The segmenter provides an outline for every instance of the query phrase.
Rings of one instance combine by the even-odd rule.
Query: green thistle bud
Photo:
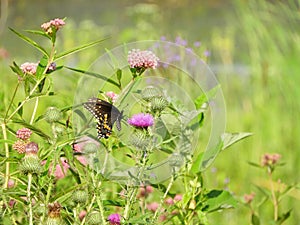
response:
[[[45,119],[48,123],[51,123],[59,121],[62,117],[62,113],[61,112],[58,108],[54,107],[49,107],[46,111],[44,115]]]
[[[170,156],[169,161],[169,165],[172,167],[181,167],[184,161],[184,157],[178,153],[174,153]]]
[[[39,174],[41,171],[41,164],[39,159],[37,155],[35,154],[26,154],[24,158],[22,158],[20,165],[20,171],[25,174],[31,173],[34,174]]]
[[[101,224],[102,220],[101,219],[100,213],[96,211],[95,211],[91,213],[87,216],[86,223],[88,225],[96,225]]]
[[[164,110],[168,105],[168,101],[163,97],[155,97],[151,99],[151,110],[155,111],[159,111],[160,112]]]
[[[149,139],[143,131],[136,130],[132,135],[131,134],[130,141],[131,145],[135,146],[137,148],[142,150],[146,149],[149,145],[150,140]]]
[[[96,153],[98,149],[98,145],[94,143],[90,142],[91,143],[86,143],[83,148],[83,152],[87,154],[91,154]]]
[[[72,198],[75,203],[80,203],[78,204],[82,203],[83,204],[84,202],[85,204],[88,199],[88,193],[86,191],[82,190],[78,190],[74,192],[72,196]]]
[[[49,217],[48,217],[45,224],[48,225],[63,225],[65,224],[63,220],[59,217],[53,217],[55,218]]]
[[[147,101],[151,100],[152,98],[161,96],[162,95],[161,91],[157,88],[150,86],[148,87],[147,87],[143,90],[141,94],[143,99]]]

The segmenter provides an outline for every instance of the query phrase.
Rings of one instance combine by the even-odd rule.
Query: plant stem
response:
[[[14,99],[16,95],[17,91],[19,87],[20,82],[19,80],[15,89],[11,100],[7,110],[4,118],[6,118],[4,119],[5,121],[7,116],[10,109],[12,105]]]
[[[6,189],[8,185],[8,182],[10,174],[10,165],[9,161],[6,161],[5,166],[5,180],[3,185],[3,189]],[[6,125],[4,122],[1,126],[2,126],[3,138],[5,140],[7,140],[7,136]],[[4,142],[5,152],[5,156],[7,160],[9,157],[9,147],[7,142]]]
[[[161,209],[165,199],[172,186],[174,182],[174,173],[171,177],[171,179],[165,192],[162,198],[161,199],[160,203],[157,209],[158,210],[156,210],[151,222],[153,223],[151,224],[156,224],[156,221],[159,213]]]
[[[32,124],[34,120],[35,114],[36,116],[37,109],[39,102],[39,97],[37,97],[35,101],[35,105],[33,110],[30,122],[30,124]]]
[[[31,173],[28,173],[28,178],[27,193],[27,200],[29,204],[29,225],[33,225],[33,214],[32,207],[31,192],[32,175]]]
[[[104,211],[102,201],[102,192],[100,188],[99,190],[99,194],[97,198],[96,199],[98,206],[99,207],[100,215],[102,222],[101,224],[104,225],[108,224],[106,222],[106,220],[104,216]],[[98,185],[99,188],[101,185],[101,180]]]
[[[274,221],[277,221],[278,219],[278,200],[276,196],[274,185],[272,178],[272,172],[270,171],[268,171],[268,173],[270,180],[270,184],[271,190],[272,200],[274,207]]]

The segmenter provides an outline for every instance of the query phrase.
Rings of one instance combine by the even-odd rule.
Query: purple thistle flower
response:
[[[129,123],[129,124],[135,127],[146,128],[153,125],[154,123],[154,119],[152,115],[151,114],[139,113],[134,115],[126,121]]]
[[[119,214],[115,213],[116,214],[111,214],[108,216],[108,220],[110,224],[111,225],[120,225],[121,216]]]
[[[154,69],[157,67],[159,59],[153,52],[149,51],[141,51],[138,49],[132,49],[128,54],[128,63],[130,64],[130,68],[143,68],[145,69],[150,68]]]

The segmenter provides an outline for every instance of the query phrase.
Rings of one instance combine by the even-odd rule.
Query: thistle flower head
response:
[[[111,214],[108,216],[108,220],[110,224],[111,225],[120,225],[121,217],[119,214],[115,213],[116,214]]]
[[[126,121],[129,123],[129,124],[135,127],[140,128],[146,128],[153,125],[154,123],[154,119],[152,115],[151,114],[143,113],[139,113],[134,115]]]

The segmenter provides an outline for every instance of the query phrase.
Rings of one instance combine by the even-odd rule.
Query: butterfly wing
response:
[[[123,110],[121,113],[118,109],[108,102],[105,101],[97,98],[90,98],[87,102],[83,103],[84,107],[89,111],[90,111],[97,121],[97,126],[96,126],[98,134],[98,138],[109,138],[110,135],[112,131],[113,124],[117,121],[117,129],[120,130],[121,126],[120,122],[122,118],[122,116]]]

